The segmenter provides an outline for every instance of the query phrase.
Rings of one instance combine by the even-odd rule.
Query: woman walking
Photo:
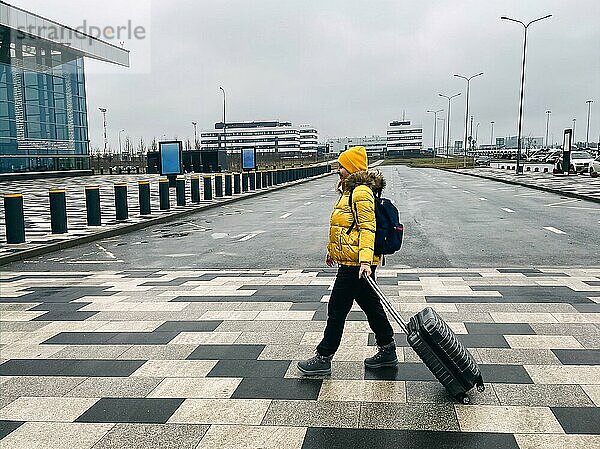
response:
[[[375,278],[375,270],[380,261],[380,256],[374,254],[376,224],[375,217],[375,194],[380,194],[385,186],[385,181],[380,172],[369,172],[366,150],[362,145],[345,150],[338,158],[340,180],[338,186],[341,196],[331,214],[326,262],[328,266],[339,265],[338,271],[328,305],[328,316],[323,338],[316,350],[316,355],[309,359],[298,363],[298,370],[307,375],[331,374],[331,361],[340,344],[346,318],[355,300],[367,316],[368,322],[375,335],[378,351],[373,357],[364,360],[365,366],[372,369],[398,365],[394,333],[378,297],[362,276],[368,275]]]

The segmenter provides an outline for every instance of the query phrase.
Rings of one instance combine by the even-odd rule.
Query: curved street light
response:
[[[437,125],[437,114],[444,111],[442,110],[444,109],[440,109],[435,111],[429,110],[427,110],[427,113],[433,113],[434,115],[434,123],[433,144],[433,154],[434,160],[435,162],[436,152],[436,145]]]
[[[451,105],[451,101],[452,99],[461,95],[460,91],[459,93],[455,94],[456,95],[449,96],[439,93],[439,97],[440,96],[447,99],[448,100],[447,119],[447,125],[446,146],[446,158],[448,158],[449,154],[450,131],[450,119]]]
[[[226,93],[223,87],[220,86],[219,89],[222,91],[223,95],[223,148],[226,153],[226,101]]]
[[[455,77],[461,78],[467,81],[466,100],[465,124],[463,145],[464,147],[464,154],[463,158],[464,168],[466,168],[466,159],[467,151],[468,133],[467,129],[468,125],[469,109],[470,84],[471,79],[483,75],[483,71],[479,73],[468,77],[458,74],[454,74],[454,78]]]
[[[518,130],[517,143],[518,151],[517,149],[516,173],[517,175],[522,173],[522,167],[520,166],[521,150],[522,121],[523,109],[524,86],[525,76],[526,54],[527,32],[529,26],[534,23],[551,17],[553,15],[550,14],[530,21],[526,24],[519,20],[507,17],[502,15],[501,19],[510,21],[521,24],[524,29],[523,51],[522,58],[522,68],[521,77],[520,96],[519,107]]]

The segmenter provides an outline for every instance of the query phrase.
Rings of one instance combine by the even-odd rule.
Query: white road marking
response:
[[[287,213],[283,215],[279,218],[281,219],[285,219],[292,215],[292,213]]]
[[[470,194],[471,192],[467,190],[463,190],[463,194],[464,193]]]
[[[561,200],[563,201],[545,205],[548,207],[556,207],[565,204],[567,204],[582,201],[579,199],[570,199],[566,200]]]
[[[312,204],[313,203],[309,201],[309,202],[304,203],[304,206],[308,206]]]
[[[537,195],[539,193],[537,192],[527,192],[529,193],[524,193],[513,195],[519,197],[520,196],[524,197]]]
[[[457,189],[459,187],[455,186],[450,186],[454,189]]]
[[[544,229],[545,229],[556,234],[565,234],[567,233],[559,229],[552,227],[548,226],[550,227],[544,227]]]
[[[106,254],[109,258],[113,259],[117,259],[117,258],[113,253],[109,251],[99,244],[96,243],[95,245]]]
[[[179,254],[167,254],[164,256],[176,258],[181,257],[189,257],[196,256],[196,254],[188,253],[183,253]]]
[[[511,209],[507,208],[502,208],[500,209],[508,213],[515,213],[515,211]]]
[[[600,211],[600,208],[586,207],[573,206],[569,206],[566,204],[571,204],[581,202],[583,201],[580,199],[569,199],[571,200],[566,200],[559,202],[546,205],[547,207],[558,208],[567,208],[572,209],[587,210]]]
[[[226,237],[229,235],[226,233],[215,233],[211,234],[211,236],[213,239],[221,239]]]
[[[478,198],[482,201],[487,201],[487,199],[483,197]]]
[[[250,234],[238,240],[238,242],[241,242],[249,240],[255,237],[258,234]]]

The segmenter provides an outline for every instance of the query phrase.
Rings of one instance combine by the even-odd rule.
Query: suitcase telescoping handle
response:
[[[407,334],[409,333],[408,324],[394,308],[373,278],[367,275],[364,276],[364,277],[368,283],[378,296],[383,306],[386,310],[394,319],[399,325],[404,333]]]

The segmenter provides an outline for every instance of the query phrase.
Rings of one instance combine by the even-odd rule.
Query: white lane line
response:
[[[450,186],[454,189],[457,189],[459,187],[455,186]]]
[[[567,233],[559,229],[552,227],[548,226],[550,227],[544,227],[544,229],[554,233],[557,234],[565,234]]]
[[[507,208],[502,208],[500,209],[508,213],[515,213],[515,211],[511,209]]]
[[[241,242],[249,240],[255,237],[256,237],[257,234],[250,234],[238,240],[238,242]]]
[[[117,259],[117,258],[113,253],[109,251],[99,244],[96,243],[95,246],[105,253],[109,258],[113,259]]]
[[[308,206],[312,204],[313,203],[309,201],[309,202],[304,203],[304,206]]]
[[[556,207],[562,205],[582,201],[579,199],[567,199],[569,200],[565,200],[558,202],[545,205],[548,207]]]
[[[281,219],[285,219],[292,215],[292,213],[287,213],[283,215],[279,218]]]
[[[467,190],[463,190],[463,194],[464,193],[470,194],[471,192]]]
[[[486,198],[482,197],[480,197],[479,200],[484,201],[488,201]]]
[[[538,195],[538,192],[530,192],[526,193],[523,193],[514,195],[514,196],[519,197],[525,197]]]

